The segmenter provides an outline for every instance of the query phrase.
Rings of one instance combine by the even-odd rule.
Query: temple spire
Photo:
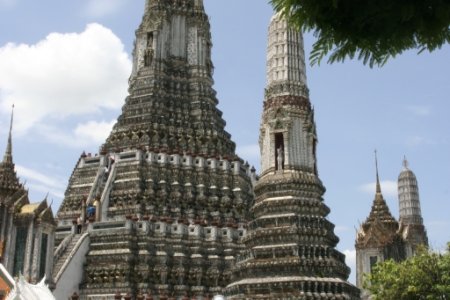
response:
[[[334,249],[339,240],[333,231],[334,225],[328,221],[327,216],[330,211],[322,199],[325,189],[318,176],[316,160],[317,138],[313,110],[309,101],[306,78],[303,39],[301,32],[290,26],[282,14],[276,14],[270,21],[268,36],[267,61],[267,87],[265,91],[264,107],[260,125],[261,174],[254,187],[255,202],[251,209],[253,218],[243,241],[246,248],[233,270],[233,282],[227,286],[226,293],[228,300],[257,299],[301,299],[318,297],[324,299],[344,298],[340,290],[345,290],[345,298],[349,300],[359,300],[359,290],[346,281],[351,270],[345,264],[345,256]],[[320,228],[321,239],[316,239],[316,233],[310,228]],[[338,283],[339,289],[327,288]],[[327,260],[326,264],[322,263],[323,259]],[[327,256],[325,252],[334,254]]]
[[[381,194],[381,186],[379,176],[378,163],[377,154],[377,150],[375,150],[375,158],[376,174],[376,192],[377,194]]]
[[[309,94],[307,83],[305,59],[303,35],[294,28],[290,27],[286,19],[279,13],[272,17],[269,29],[269,35],[267,53],[267,66],[266,75],[267,79],[266,100],[278,96],[298,96],[308,98]]]
[[[407,170],[409,166],[409,163],[406,157],[406,156],[405,154],[403,161],[403,166],[404,170]]]
[[[14,106],[13,104],[12,109],[10,123],[9,133],[7,145],[3,160],[3,163],[7,163],[11,164],[13,163],[12,154],[12,130],[13,122],[14,110]]]

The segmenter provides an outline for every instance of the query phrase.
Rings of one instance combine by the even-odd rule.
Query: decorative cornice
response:
[[[282,96],[276,96],[272,98],[267,99],[264,103],[264,108],[265,112],[267,110],[276,108],[284,106],[293,106],[306,110],[311,110],[311,104],[308,98],[300,96],[284,95]]]

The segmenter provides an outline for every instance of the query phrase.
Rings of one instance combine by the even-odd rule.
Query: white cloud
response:
[[[18,175],[22,180],[27,180],[27,186],[32,188],[34,190],[42,192],[51,194],[59,198],[63,198],[63,191],[66,184],[64,180],[50,177],[44,174],[37,171],[20,165],[15,166]]]
[[[119,38],[114,35],[112,31],[96,23],[88,25],[82,33],[73,33],[67,34],[51,33],[43,40],[34,45],[17,44],[8,44],[0,49],[0,110],[9,114],[11,106],[14,102],[16,108],[15,121],[15,129],[20,133],[24,133],[36,126],[44,124],[48,125],[60,122],[69,117],[80,116],[99,112],[110,109],[118,109],[122,104],[127,93],[127,79],[131,71],[131,62]]]
[[[406,107],[408,111],[409,111],[415,115],[417,116],[421,116],[423,117],[431,115],[431,111],[432,112],[430,107],[418,105],[411,105]]]
[[[115,119],[109,122],[103,121],[98,122],[96,121],[89,121],[85,123],[79,123],[72,132],[59,129],[59,128],[42,124],[36,128],[43,137],[48,141],[57,144],[73,148],[82,148],[86,149],[92,146],[99,146],[104,143],[116,121]]]
[[[107,15],[113,14],[121,10],[119,9],[127,2],[124,0],[89,0],[86,5],[85,10],[86,14],[91,17],[103,17]]]
[[[55,187],[60,187],[60,184],[56,179],[48,177],[48,176],[39,172],[20,165],[16,165],[16,170],[20,178],[21,177],[25,177],[26,179],[30,179],[36,181],[37,181],[48,186]]]
[[[86,123],[78,125],[74,132],[75,136],[79,139],[86,141],[86,143],[96,144],[97,145],[103,143],[108,136],[111,131],[113,126],[117,122],[114,120],[110,122],[102,122],[90,121]]]
[[[345,254],[346,258],[345,260],[348,267],[349,266],[351,269],[350,282],[355,283],[356,281],[356,250],[354,249],[347,249],[342,252]]]
[[[397,197],[398,192],[397,189],[397,182],[395,181],[390,180],[380,181],[382,193],[385,197]],[[376,190],[376,182],[372,182],[372,183],[363,184],[359,189],[364,192],[365,192],[369,194],[374,194]]]

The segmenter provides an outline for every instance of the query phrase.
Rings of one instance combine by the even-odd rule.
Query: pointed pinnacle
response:
[[[409,165],[408,161],[406,157],[406,156],[405,154],[403,161],[403,165],[404,169],[408,169]]]
[[[7,163],[11,164],[13,163],[12,154],[12,131],[13,123],[14,109],[14,105],[12,105],[12,109],[10,123],[9,133],[7,145],[3,160],[3,163]]]
[[[375,158],[376,174],[376,192],[377,194],[381,194],[381,186],[379,176],[378,165],[377,154],[377,150],[375,150]]]

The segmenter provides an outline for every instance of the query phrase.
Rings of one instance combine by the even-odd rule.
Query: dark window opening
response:
[[[41,247],[40,260],[39,274],[39,278],[42,279],[45,275],[46,267],[47,251],[48,239],[48,235],[44,233],[42,235]]]
[[[275,169],[278,170],[284,169],[284,160],[285,162],[284,156],[285,158],[284,151],[284,140],[283,133],[275,133]]]
[[[376,256],[370,256],[370,272],[372,272],[373,268],[377,263],[378,261],[378,257]]]
[[[19,275],[21,273],[23,273],[24,262],[26,246],[27,236],[27,229],[22,227],[17,228],[16,241],[16,249],[14,257],[13,276],[15,277]]]
[[[153,45],[153,32],[149,32],[148,34],[147,32],[147,45],[148,47],[152,47]]]

